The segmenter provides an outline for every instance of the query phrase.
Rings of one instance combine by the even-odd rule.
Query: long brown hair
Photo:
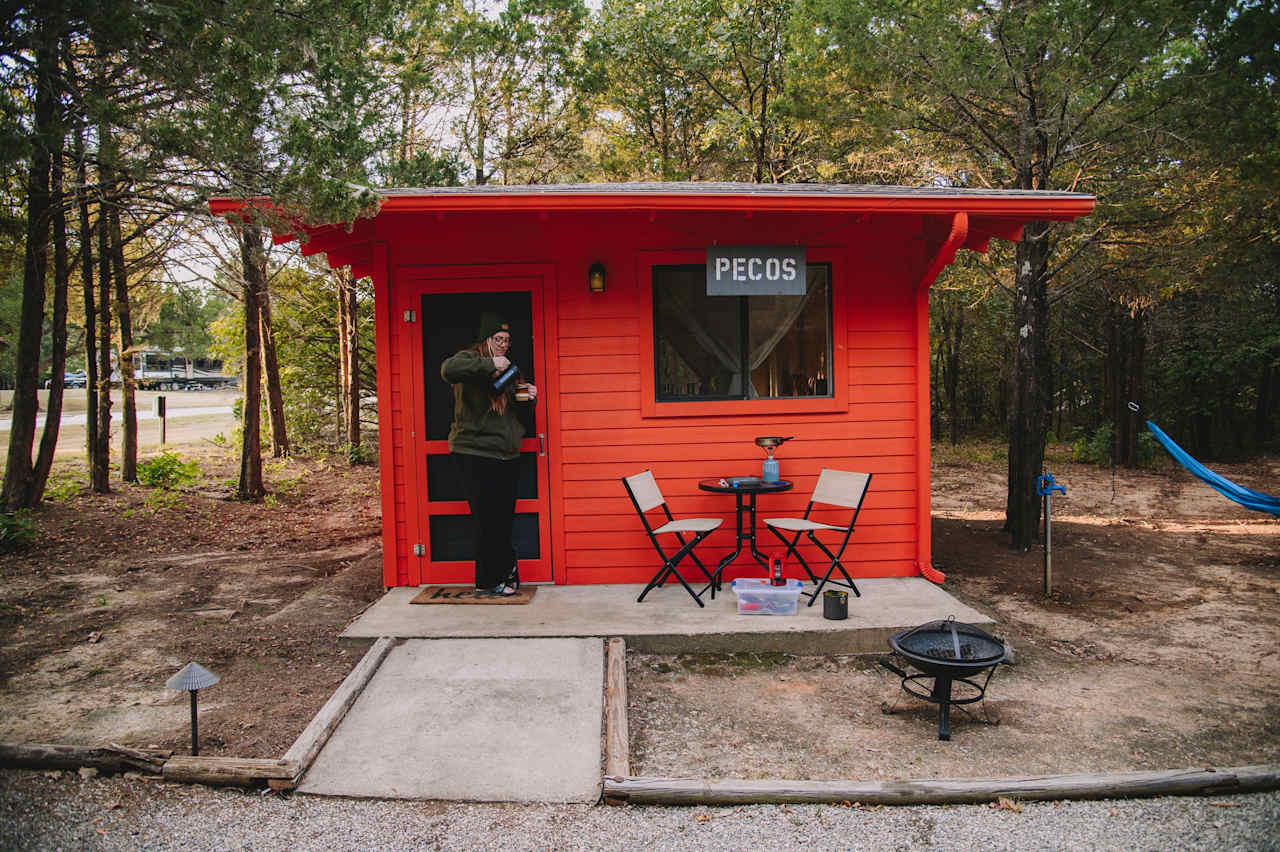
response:
[[[513,379],[501,390],[494,389],[491,382],[486,383],[491,400],[490,404],[491,410],[501,414],[505,413],[508,405],[513,396],[515,385],[524,381],[521,374],[518,370]],[[484,357],[492,358],[493,354],[487,338],[472,345],[469,349]]]

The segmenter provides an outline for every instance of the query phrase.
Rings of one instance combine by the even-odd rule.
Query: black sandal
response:
[[[513,566],[511,573],[504,582],[509,586],[516,591],[518,591],[521,585],[519,575],[518,561]]]

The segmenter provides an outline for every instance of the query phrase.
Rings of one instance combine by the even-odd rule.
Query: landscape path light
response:
[[[166,682],[166,688],[181,691],[188,691],[190,696],[190,707],[192,748],[191,752],[194,757],[198,755],[197,691],[215,685],[220,681],[220,676],[212,672],[195,662],[190,662]]]

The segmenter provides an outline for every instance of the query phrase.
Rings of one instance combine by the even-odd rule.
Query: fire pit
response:
[[[1004,642],[972,625],[955,621],[953,616],[945,620],[933,621],[892,636],[889,641],[892,650],[921,672],[911,675],[886,660],[881,664],[902,678],[902,688],[908,693],[939,705],[938,740],[950,740],[950,707],[980,702],[997,665],[1005,661],[1008,652]],[[967,694],[962,697],[953,697],[953,687],[959,683]],[[987,676],[980,684],[975,678],[986,670]]]

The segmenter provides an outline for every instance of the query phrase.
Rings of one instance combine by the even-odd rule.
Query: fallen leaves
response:
[[[1023,807],[1012,799],[1005,797],[999,797],[997,801],[989,803],[988,807],[992,809],[997,809],[1006,810],[1018,813],[1023,812]]]

